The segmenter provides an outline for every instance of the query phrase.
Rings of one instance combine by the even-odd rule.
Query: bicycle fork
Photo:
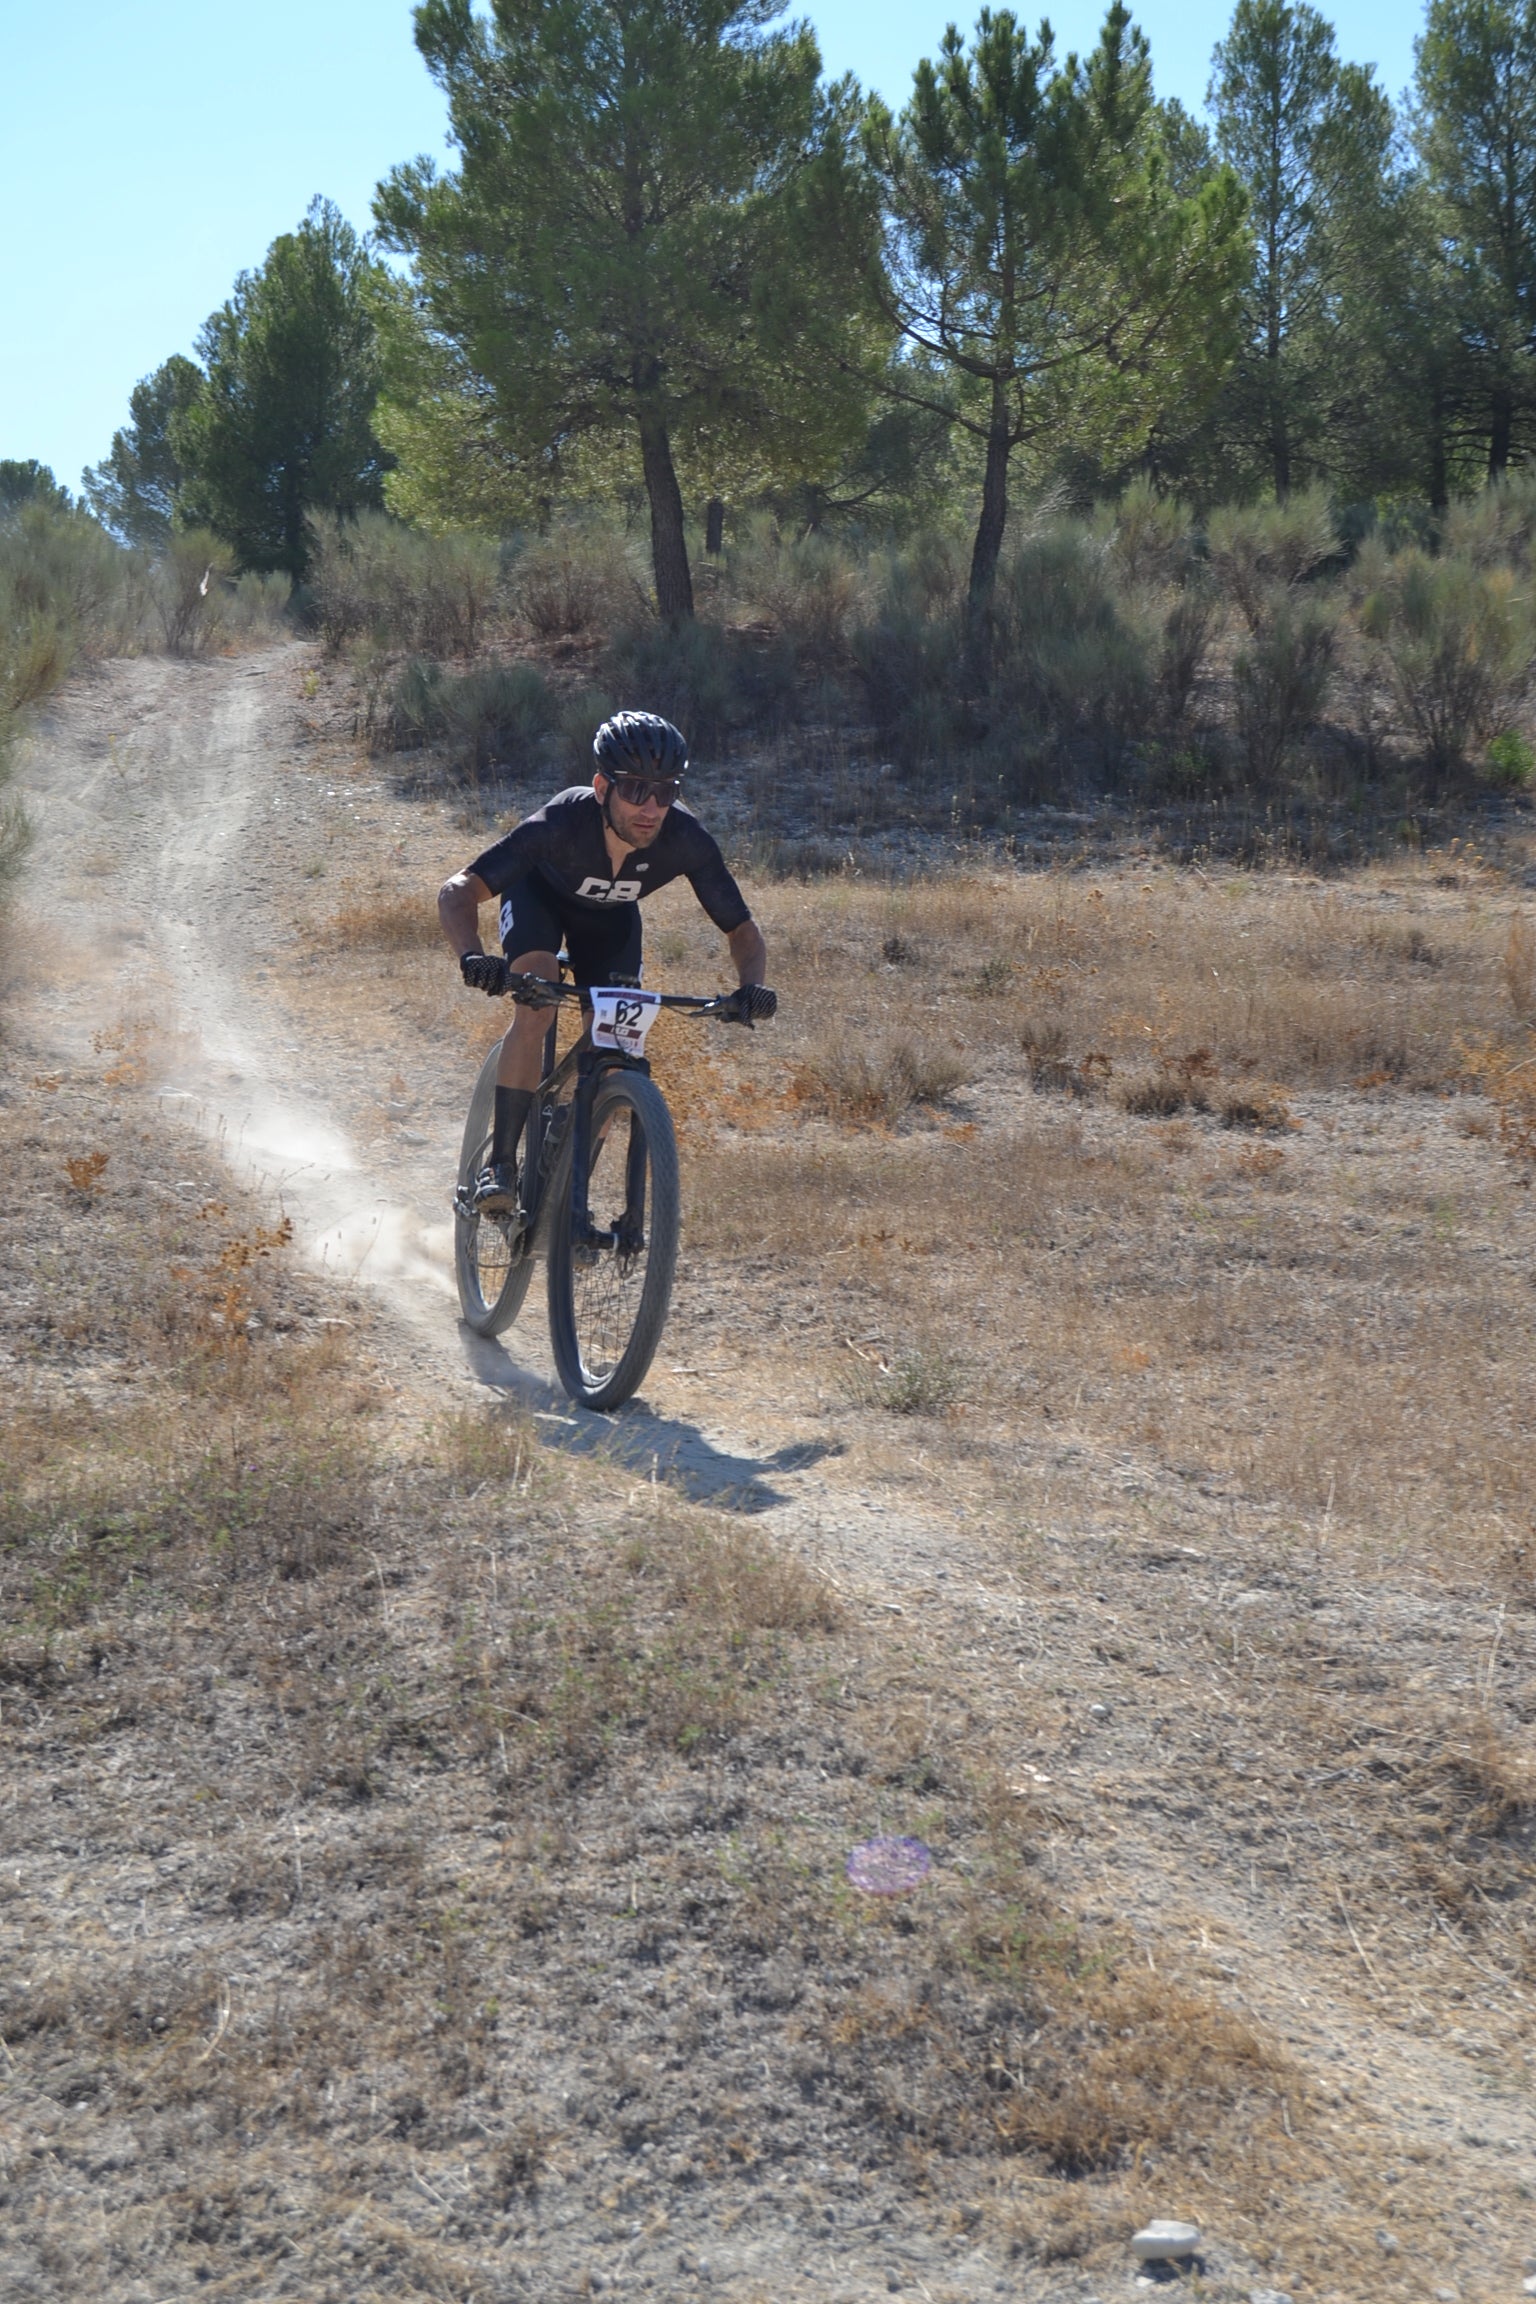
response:
[[[634,1256],[644,1248],[646,1149],[642,1126],[632,1107],[626,1162],[625,1203],[621,1218],[611,1230],[595,1229],[590,1214],[589,1184],[595,1150],[592,1140],[592,1111],[597,1085],[603,1072],[620,1068],[649,1075],[649,1063],[642,1059],[628,1059],[621,1067],[588,1051],[579,1061],[577,1090],[574,1103],[572,1242],[592,1255],[605,1251]]]

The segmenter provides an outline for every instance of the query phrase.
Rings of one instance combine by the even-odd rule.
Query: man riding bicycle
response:
[[[706,913],[725,936],[738,976],[737,1019],[746,1024],[775,1013],[776,997],[763,987],[767,948],[717,844],[679,797],[688,762],[685,740],[670,722],[652,713],[620,712],[595,733],[593,785],[566,788],[443,884],[438,915],[467,985],[493,995],[504,993],[514,975],[557,978],[562,938],[575,984],[582,988],[638,981],[641,973],[641,900],[680,875],[688,879]],[[517,1210],[516,1151],[540,1077],[544,1021],[534,1008],[519,1005],[502,1047],[496,1085],[490,1162],[476,1181],[475,1212],[490,1215]],[[501,954],[486,954],[479,935],[479,907],[498,898]]]

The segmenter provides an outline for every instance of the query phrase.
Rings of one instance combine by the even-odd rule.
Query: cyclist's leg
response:
[[[532,874],[512,884],[501,896],[498,922],[504,955],[515,972],[536,974],[553,980],[558,977],[558,954],[564,930],[554,892]],[[515,1009],[510,1029],[504,1038],[497,1078],[499,1088],[531,1092],[538,1084],[548,1016],[542,1011],[520,1006]]]
[[[490,1213],[516,1207],[516,1154],[541,1073],[547,1019],[541,1011],[518,1006],[503,1041],[498,1063],[490,1159],[477,1186],[475,1207]],[[500,898],[499,921],[504,951],[514,971],[557,978],[560,920],[549,891],[531,876],[513,884]]]

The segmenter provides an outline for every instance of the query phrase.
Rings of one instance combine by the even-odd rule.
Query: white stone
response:
[[[1134,2254],[1143,2262],[1175,2259],[1193,2254],[1200,2244],[1200,2228],[1192,2223],[1160,2218],[1154,2219],[1133,2235],[1131,2244]]]

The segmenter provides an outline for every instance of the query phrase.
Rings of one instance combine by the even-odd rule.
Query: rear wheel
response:
[[[659,1088],[641,1073],[607,1073],[597,1088],[592,1107],[588,1196],[592,1232],[587,1242],[572,1239],[571,1150],[564,1149],[553,1192],[548,1258],[548,1298],[552,1346],[561,1381],[572,1398],[591,1408],[615,1408],[635,1392],[650,1366],[667,1317],[679,1238],[680,1204],[677,1152],[671,1118]]]
[[[475,1215],[468,1206],[477,1176],[490,1159],[495,1087],[500,1050],[499,1045],[490,1050],[472,1095],[462,1142],[455,1202],[455,1267],[462,1317],[477,1334],[495,1336],[511,1325],[523,1303],[532,1277],[532,1249],[516,1215]],[[521,1173],[529,1131],[525,1131],[519,1164]]]

